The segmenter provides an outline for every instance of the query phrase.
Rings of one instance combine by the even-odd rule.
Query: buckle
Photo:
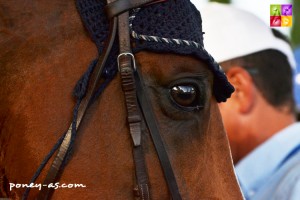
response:
[[[118,70],[120,73],[120,57],[123,56],[130,56],[131,58],[131,59],[133,66],[134,71],[136,71],[136,65],[135,58],[133,54],[128,52],[124,52],[126,53],[122,53],[118,55],[117,60],[118,66]]]

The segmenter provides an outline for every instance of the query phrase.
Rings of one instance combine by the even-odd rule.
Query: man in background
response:
[[[235,91],[230,99],[219,105],[225,127],[227,131],[237,175],[246,199],[255,199],[268,200],[273,199],[284,200],[291,199],[300,200],[300,123],[296,123],[295,110],[295,102],[293,96],[293,89],[292,72],[295,66],[295,62],[291,48],[278,31],[272,31],[269,26],[253,15],[245,11],[223,4],[212,3],[200,9],[203,19],[204,43],[205,47],[215,58],[223,68],[229,80],[235,86]]]

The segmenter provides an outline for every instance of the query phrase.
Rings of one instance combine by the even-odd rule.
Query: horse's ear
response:
[[[235,91],[232,95],[231,100],[236,105],[237,111],[241,113],[242,114],[246,114],[251,111],[252,108],[255,102],[256,91],[256,87],[255,86],[252,78],[248,71],[247,71],[243,68],[239,66],[235,66],[231,68],[226,72],[229,82],[235,87]]]

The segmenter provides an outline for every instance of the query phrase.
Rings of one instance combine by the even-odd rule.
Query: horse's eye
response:
[[[189,110],[193,110],[202,108],[201,102],[199,100],[199,91],[196,86],[190,85],[174,85],[170,90],[170,94],[171,98],[179,107],[188,109]]]

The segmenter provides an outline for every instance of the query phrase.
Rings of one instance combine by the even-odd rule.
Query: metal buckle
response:
[[[128,52],[123,53],[119,54],[117,58],[118,67],[119,73],[120,71],[120,57],[123,56],[131,56],[132,61],[133,65],[134,72],[135,70],[136,72],[136,67],[135,58],[133,54]]]

